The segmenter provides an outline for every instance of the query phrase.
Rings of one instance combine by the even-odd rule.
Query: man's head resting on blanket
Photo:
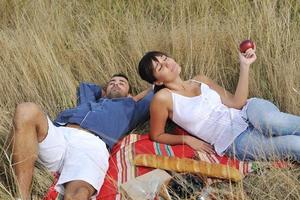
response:
[[[117,98],[128,97],[130,94],[130,89],[131,89],[129,84],[128,77],[125,75],[121,73],[117,73],[119,74],[114,74],[109,81],[106,87],[105,96],[108,98]]]

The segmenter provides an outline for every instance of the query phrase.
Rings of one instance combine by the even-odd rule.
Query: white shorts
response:
[[[64,127],[56,127],[48,118],[48,135],[39,145],[39,161],[48,168],[51,172],[58,172],[60,176],[55,188],[59,193],[64,194],[64,188],[63,184],[75,180],[81,180],[87,182],[95,188],[98,194],[104,180],[108,167],[109,153],[104,142],[98,137],[86,131],[74,128]]]

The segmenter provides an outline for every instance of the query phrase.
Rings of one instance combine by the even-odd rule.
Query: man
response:
[[[97,194],[103,182],[108,166],[109,151],[118,140],[125,134],[147,119],[149,112],[149,105],[153,95],[153,91],[146,90],[134,97],[129,94],[130,88],[127,77],[121,74],[116,74],[110,79],[105,92],[97,85],[86,83],[80,83],[78,94],[78,104],[75,108],[66,110],[59,114],[53,124],[39,106],[33,103],[22,103],[17,106],[13,121],[14,125],[13,133],[13,161],[21,198],[25,200],[30,199],[30,188],[33,174],[34,164],[37,159],[51,171],[55,171],[60,173],[59,179],[55,187],[58,192],[64,194],[64,199],[89,199]]]

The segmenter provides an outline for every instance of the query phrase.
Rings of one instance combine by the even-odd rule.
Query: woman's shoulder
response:
[[[208,77],[204,75],[198,75],[196,76],[192,79],[198,82],[203,83],[209,87],[212,87],[214,84],[214,82]]]
[[[153,100],[154,101],[159,102],[161,103],[170,101],[172,97],[171,95],[172,95],[170,90],[166,88],[164,88],[160,90],[156,93],[155,94]]]

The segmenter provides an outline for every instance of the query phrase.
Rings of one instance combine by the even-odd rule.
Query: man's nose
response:
[[[120,82],[119,84],[119,82],[115,82],[113,85],[113,87],[119,87]]]

